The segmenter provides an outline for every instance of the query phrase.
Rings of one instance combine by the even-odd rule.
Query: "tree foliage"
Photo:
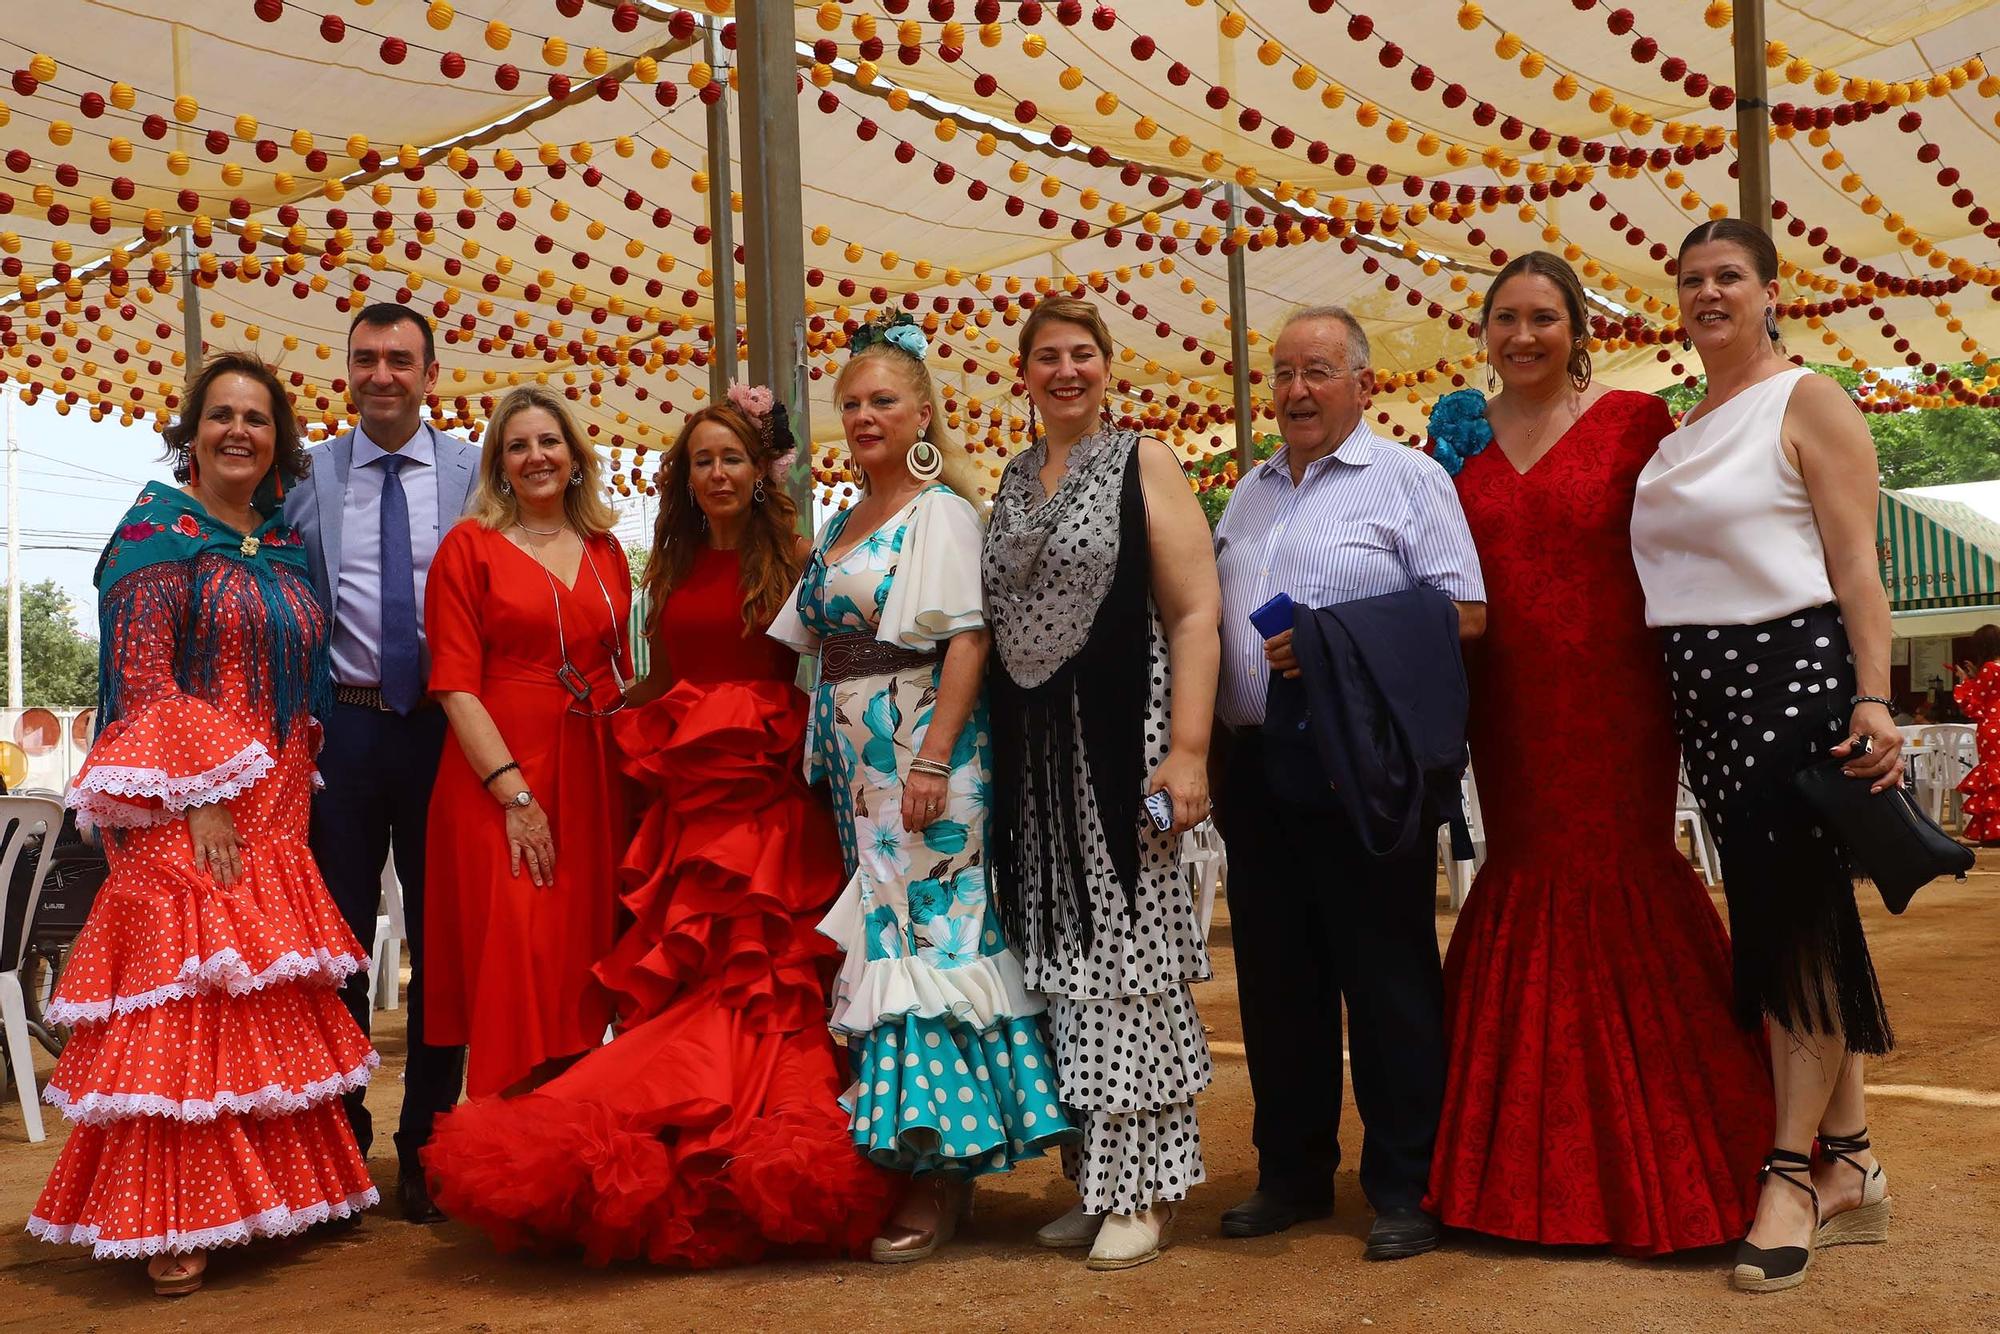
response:
[[[1865,419],[1876,444],[1882,486],[1893,489],[1962,483],[2000,478],[2000,411],[1961,407],[1903,411],[1891,414],[1868,414]],[[1662,391],[1662,396],[1677,415],[1698,403],[1705,392],[1705,378],[1692,387],[1677,385]],[[1832,377],[1852,394],[1859,386],[1859,374],[1840,365],[1815,365],[1811,368]],[[1949,368],[1956,375],[1977,380],[1980,374],[1967,365]]]
[[[23,586],[21,606],[23,699],[25,705],[55,708],[83,708],[97,703],[98,642],[77,629],[76,606],[54,581],[46,580]],[[0,617],[0,654],[6,651],[6,630],[4,617]]]

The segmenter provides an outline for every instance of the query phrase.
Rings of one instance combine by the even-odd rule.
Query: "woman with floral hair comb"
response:
[[[865,1250],[892,1204],[897,1179],[853,1152],[839,1095],[847,1077],[823,1020],[835,949],[814,927],[842,886],[843,868],[833,823],[800,774],[808,705],[794,684],[798,654],[763,634],[805,561],[784,479],[792,448],[782,411],[766,389],[741,388],[690,417],[662,462],[654,551],[642,579],[651,667],[614,721],[627,775],[649,795],[620,875],[631,925],[594,972],[616,1001],[621,1035],[530,1096],[472,1101],[440,1121],[426,1159],[441,1207],[488,1232],[505,1249],[581,1246],[590,1264],[631,1257],[693,1269],[748,1262],[772,1251],[831,1255]]]
[[[850,880],[820,928],[847,953],[834,989],[832,1027],[850,1041],[857,1078],[847,1097],[853,1142],[869,1159],[913,1178],[902,1205],[870,1249],[879,1263],[921,1260],[950,1238],[970,1206],[973,1179],[1072,1139],[1038,1023],[1043,1002],[1028,992],[989,896],[986,844],[992,741],[982,693],[988,640],[980,579],[980,522],[959,474],[970,461],[946,439],[924,358],[928,349],[922,331],[903,316],[860,328],[834,391],[843,430],[864,485],[864,498],[825,525],[796,590],[771,628],[772,636],[819,657],[810,776],[831,788]]]

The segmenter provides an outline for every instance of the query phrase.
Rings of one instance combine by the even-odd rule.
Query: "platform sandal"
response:
[[[1871,1149],[1865,1126],[1856,1136],[1820,1136],[1818,1142],[1821,1159],[1845,1164],[1862,1174],[1864,1184],[1861,1204],[1826,1218],[1816,1231],[1815,1246],[1887,1242],[1892,1200],[1887,1192],[1885,1172],[1879,1160],[1869,1169],[1851,1156]]]

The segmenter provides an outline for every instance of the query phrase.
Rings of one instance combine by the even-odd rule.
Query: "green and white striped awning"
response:
[[[1964,503],[1884,489],[1878,500],[1878,556],[1893,612],[2000,604],[2000,525]]]

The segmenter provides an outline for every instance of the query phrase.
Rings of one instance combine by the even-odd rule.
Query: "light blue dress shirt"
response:
[[[380,505],[385,474],[380,462],[389,455],[357,426],[343,505],[340,566],[331,646],[334,681],[345,686],[375,687],[380,685],[381,595]],[[408,508],[419,635],[421,643],[423,602],[428,571],[442,536],[439,524],[437,451],[433,427],[426,422],[398,453],[407,460],[400,473]]]
[[[1380,437],[1362,423],[1332,452],[1308,465],[1298,486],[1292,480],[1285,447],[1240,480],[1214,535],[1222,595],[1222,652],[1217,715],[1229,727],[1254,727],[1262,723],[1269,672],[1261,637],[1247,618],[1280,591],[1302,606],[1319,607],[1427,586],[1458,602],[1484,602],[1485,592],[1476,550],[1450,476],[1427,454]]]

